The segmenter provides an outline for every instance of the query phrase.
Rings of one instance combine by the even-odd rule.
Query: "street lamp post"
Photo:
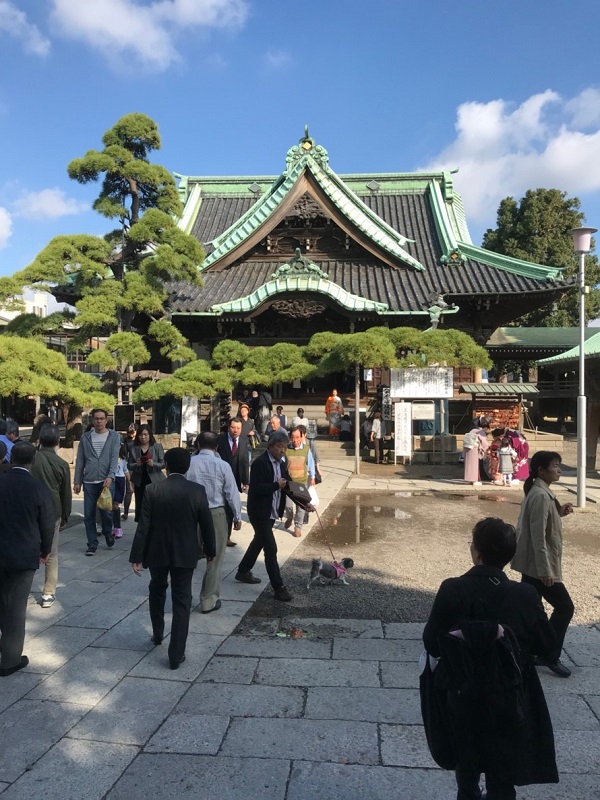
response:
[[[586,427],[587,407],[585,391],[585,299],[588,289],[585,284],[585,256],[591,249],[591,236],[598,229],[587,227],[580,227],[569,231],[573,238],[574,251],[579,257],[578,279],[579,301],[579,385],[577,403],[577,506],[583,508],[586,504],[586,468],[587,464],[586,451]]]

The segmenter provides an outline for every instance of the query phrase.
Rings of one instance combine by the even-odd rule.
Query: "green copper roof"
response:
[[[564,270],[508,257],[473,245],[469,232],[461,197],[454,189],[452,172],[354,174],[337,175],[330,167],[327,151],[306,134],[287,154],[285,171],[279,176],[227,176],[215,177],[178,175],[180,197],[185,203],[184,215],[178,224],[189,234],[200,212],[203,199],[208,197],[257,198],[247,211],[210,242],[214,248],[200,268],[206,270],[240,247],[263,226],[274,227],[281,219],[280,209],[305,175],[312,186],[350,222],[382,252],[389,254],[395,262],[407,265],[418,271],[428,270],[432,266],[424,261],[422,253],[417,259],[404,246],[414,241],[396,230],[360,198],[379,195],[383,198],[395,195],[421,195],[427,198],[442,252],[441,263],[451,270],[470,260],[518,276],[546,282],[563,282]]]
[[[539,392],[535,384],[527,383],[470,383],[460,385],[460,392],[472,394],[496,396],[509,396],[531,394],[538,394]]]
[[[281,176],[244,215],[212,242],[214,249],[203,262],[201,269],[206,270],[240,245],[270,220],[301,178],[307,171],[312,176],[323,193],[348,220],[380,248],[394,258],[419,270],[424,270],[423,265],[406,251],[403,247],[409,240],[386,223],[365,204],[329,167],[327,153],[323,147],[315,146],[310,137],[305,136],[299,144],[289,150],[286,160],[286,170]],[[181,227],[189,227],[189,219],[182,219]]]
[[[387,304],[374,302],[352,294],[325,278],[309,274],[305,275],[293,275],[276,278],[262,285],[249,295],[229,302],[212,306],[211,311],[216,314],[249,312],[253,310],[270,297],[287,293],[295,294],[299,292],[312,292],[332,298],[343,307],[353,312],[367,312],[384,313],[389,310]]]
[[[560,363],[578,361],[580,352],[579,344],[566,352],[540,360],[536,363],[543,365],[551,365]],[[584,358],[600,357],[600,331],[586,339],[584,346]]]
[[[497,329],[486,343],[486,347],[514,347],[570,349],[579,342],[579,329],[575,327],[516,327],[502,327]],[[600,332],[595,328],[585,328],[584,335],[587,340]]]

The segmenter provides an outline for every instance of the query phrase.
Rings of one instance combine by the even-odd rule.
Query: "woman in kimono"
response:
[[[329,437],[336,437],[339,435],[341,422],[341,418],[344,413],[343,404],[337,393],[337,389],[333,389],[331,394],[327,399],[325,406],[325,414],[329,423]]]
[[[487,459],[489,446],[488,437],[488,433],[490,426],[490,420],[485,417],[474,419],[473,428],[464,436],[463,443],[464,469],[464,480],[474,485],[481,485],[482,480],[490,480],[485,467],[484,459]]]

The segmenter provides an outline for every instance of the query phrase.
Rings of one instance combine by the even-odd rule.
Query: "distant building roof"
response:
[[[501,327],[496,330],[487,342],[486,347],[502,347],[513,346],[521,348],[527,347],[537,349],[547,348],[552,349],[571,348],[579,343],[579,327]],[[600,332],[597,328],[586,328],[584,335],[587,340]]]
[[[537,363],[543,365],[549,365],[577,361],[580,353],[579,344],[563,353],[539,360]],[[600,332],[593,328],[587,330],[592,331],[592,335],[586,338],[584,349],[584,356],[587,360],[589,358],[600,357]]]
[[[538,394],[539,392],[535,384],[527,383],[467,383],[460,386],[460,393],[479,394],[493,396],[509,396],[531,394]]]

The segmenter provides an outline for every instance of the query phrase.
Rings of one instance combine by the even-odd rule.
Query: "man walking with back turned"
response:
[[[204,552],[209,562],[215,557],[215,536],[213,523],[204,487],[185,479],[190,463],[190,453],[183,448],[171,448],[165,455],[168,479],[146,486],[141,513],[129,559],[136,574],[140,575],[142,566],[149,566],[151,578],[149,586],[149,608],[153,632],[152,640],[155,645],[161,645],[164,634],[164,609],[167,589],[170,576],[173,613],[168,653],[170,668],[175,671],[185,659],[185,650],[188,633],[192,594],[191,587],[194,570],[200,556],[200,535],[204,545]]]

